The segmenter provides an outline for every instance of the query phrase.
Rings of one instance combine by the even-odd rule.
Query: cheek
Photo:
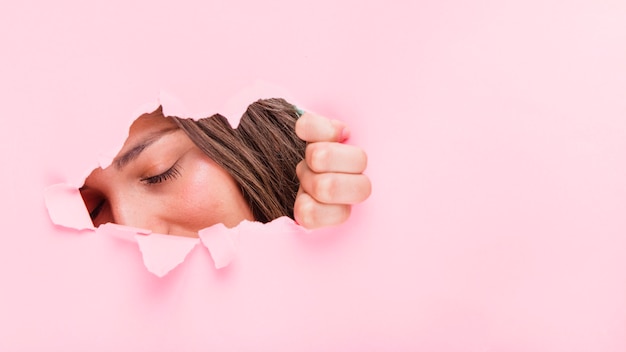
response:
[[[244,219],[252,220],[249,209],[241,194],[238,186],[228,173],[206,157],[202,156],[193,159],[185,168],[183,176],[179,180],[176,194],[178,198],[176,202],[180,205],[178,209],[182,212],[187,226],[198,230],[221,222],[230,227],[235,226]]]

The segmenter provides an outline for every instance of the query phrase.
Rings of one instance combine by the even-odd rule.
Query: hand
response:
[[[300,187],[294,204],[294,217],[299,224],[310,229],[340,224],[346,221],[350,215],[351,205],[361,202],[368,198],[371,192],[371,183],[368,177],[362,174],[367,164],[367,155],[360,147],[343,144],[349,137],[349,130],[343,123],[310,113],[306,111],[298,120],[295,127],[297,136],[305,141],[309,142],[306,148],[305,159],[298,164],[296,170],[300,183]]]

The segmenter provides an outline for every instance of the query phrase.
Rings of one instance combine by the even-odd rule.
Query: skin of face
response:
[[[173,121],[162,116],[142,115],[131,126],[128,138],[111,165],[104,169],[98,168],[89,175],[81,189],[81,193],[95,226],[109,222],[139,228],[148,229],[155,233],[197,237],[199,230],[220,223],[232,228],[244,220],[254,220],[253,215],[241,192],[240,188],[229,174],[201,151]]]

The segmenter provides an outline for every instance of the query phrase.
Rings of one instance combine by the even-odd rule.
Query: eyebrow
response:
[[[149,136],[138,143],[130,149],[119,156],[115,158],[113,162],[118,170],[124,168],[127,164],[136,159],[137,159],[142,152],[151,145],[167,134],[171,133],[180,129],[177,127],[168,127],[170,128],[163,129],[150,134]]]

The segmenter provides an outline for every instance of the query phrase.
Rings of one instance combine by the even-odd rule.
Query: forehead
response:
[[[160,131],[179,127],[171,118],[163,116],[160,106],[156,111],[142,115],[135,120],[130,127],[128,137],[123,146],[123,150],[129,146],[142,141],[155,133]]]

